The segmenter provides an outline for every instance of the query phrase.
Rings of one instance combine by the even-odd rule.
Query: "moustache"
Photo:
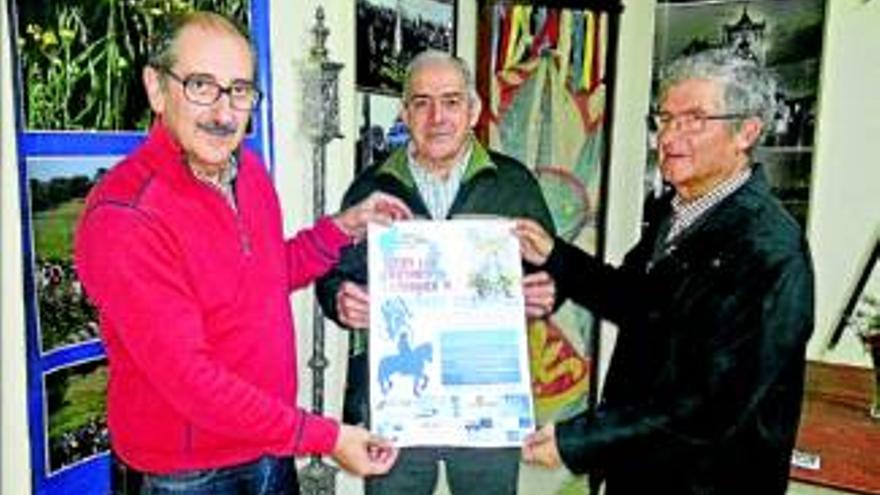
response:
[[[209,123],[198,123],[197,127],[201,130],[214,136],[221,137],[227,137],[233,135],[237,130],[237,126],[233,124],[227,124],[215,122],[211,122]]]

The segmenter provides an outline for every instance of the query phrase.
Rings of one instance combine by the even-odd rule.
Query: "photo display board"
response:
[[[28,400],[33,493],[38,494],[104,495],[109,492],[110,442],[106,416],[107,361],[101,341],[97,315],[77,278],[72,261],[73,232],[90,188],[112,167],[143,140],[152,116],[141,84],[141,72],[146,60],[149,41],[165,17],[190,10],[207,10],[225,14],[250,30],[258,60],[257,85],[264,97],[253,114],[246,144],[262,155],[267,166],[272,167],[271,133],[271,81],[269,75],[269,16],[267,0],[187,0],[176,2],[109,0],[101,2],[82,0],[15,0],[8,3],[12,38],[4,41],[14,47],[18,161],[21,201],[28,380]]]

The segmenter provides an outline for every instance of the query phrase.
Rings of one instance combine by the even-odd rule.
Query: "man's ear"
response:
[[[736,134],[735,139],[738,149],[745,152],[754,147],[757,143],[760,137],[763,126],[762,121],[757,117],[750,117],[743,120],[737,133]]]
[[[412,130],[411,121],[411,116],[408,107],[406,103],[401,102],[400,109],[398,115],[399,119],[405,124],[411,135]]]
[[[150,66],[146,66],[143,70],[142,77],[145,89],[151,108],[156,115],[163,115],[167,96],[164,86],[159,73],[156,69]]]
[[[481,113],[482,105],[481,100],[479,96],[475,96],[471,102],[470,108],[469,123],[469,128],[474,128],[478,122]]]

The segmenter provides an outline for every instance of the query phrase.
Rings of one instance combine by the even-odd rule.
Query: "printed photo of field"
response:
[[[106,393],[108,373],[106,360],[102,359],[78,364],[48,373],[44,378],[47,420],[47,435],[48,471],[53,472],[103,453],[109,450],[109,438],[106,420]]]
[[[88,301],[73,268],[72,254],[74,229],[83,208],[85,197],[94,184],[120,157],[51,157],[29,158],[27,162],[31,211],[31,227],[33,243],[33,275],[37,298],[39,334],[42,352],[47,352],[62,346],[72,345],[98,338],[98,324],[95,309]]]

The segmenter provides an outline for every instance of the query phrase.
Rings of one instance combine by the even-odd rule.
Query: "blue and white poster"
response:
[[[498,219],[472,219],[445,221],[407,221],[388,226],[370,225],[368,255],[370,278],[370,413],[372,431],[402,446],[443,445],[477,447],[518,446],[535,425],[529,373],[525,310],[522,288],[522,271],[517,239],[512,233],[512,222]]]

